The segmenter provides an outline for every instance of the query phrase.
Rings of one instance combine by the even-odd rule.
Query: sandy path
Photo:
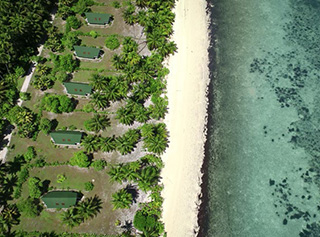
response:
[[[167,85],[169,102],[169,111],[165,121],[168,127],[170,135],[170,142],[169,147],[163,156],[165,167],[162,172],[162,178],[164,186],[163,194],[164,200],[163,209],[163,219],[168,237],[178,237],[195,236],[198,230],[197,219],[199,201],[198,196],[201,191],[200,186],[202,174],[201,170],[204,154],[204,150],[207,102],[206,94],[207,86],[209,82],[208,59],[209,36],[208,35],[208,18],[206,14],[206,0],[177,0],[175,11],[176,17],[173,39],[178,44],[178,52],[169,59],[169,66],[170,72]]]

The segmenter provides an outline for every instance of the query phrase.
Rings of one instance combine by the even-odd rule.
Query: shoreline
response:
[[[208,100],[209,102],[207,110],[208,111],[207,118],[207,138],[205,144],[205,154],[201,170],[203,174],[202,178],[201,189],[201,203],[199,208],[198,217],[198,224],[199,228],[198,237],[204,237],[208,235],[209,217],[209,185],[209,164],[213,161],[209,158],[213,156],[211,149],[212,145],[212,141],[210,141],[209,136],[214,133],[214,120],[213,116],[215,97],[214,91],[216,74],[216,56],[217,56],[215,47],[217,38],[216,34],[210,34],[210,46],[208,50],[209,56],[209,72],[210,82],[208,86]],[[210,18],[209,33],[217,32],[217,26],[214,22],[214,20]],[[214,7],[213,3],[207,3],[207,9],[211,15],[215,16],[218,12],[214,12]]]
[[[178,52],[169,58],[168,62],[170,71],[167,82],[167,94],[169,101],[169,106],[168,113],[165,119],[169,132],[169,146],[162,157],[165,165],[161,173],[162,181],[164,188],[162,195],[164,199],[163,206],[163,220],[168,237],[183,236],[193,236],[197,234],[199,230],[198,218],[200,206],[202,198],[202,187],[203,163],[205,155],[205,148],[208,116],[207,111],[209,99],[207,98],[210,79],[209,74],[209,48],[210,44],[209,33],[210,20],[207,8],[207,2],[204,0],[178,0],[174,9],[176,16],[175,22],[173,26],[174,32],[172,39],[178,46]]]

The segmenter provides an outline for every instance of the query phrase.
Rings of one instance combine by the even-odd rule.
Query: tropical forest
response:
[[[165,67],[165,59],[177,51],[177,45],[170,40],[175,15],[172,10],[176,1],[170,0],[0,0],[0,115],[1,142],[0,163],[0,236],[166,236],[162,220],[162,188],[160,174],[163,164],[161,156],[169,145],[168,140],[169,133],[164,122],[168,107],[168,100],[166,96],[166,77],[170,71]]]

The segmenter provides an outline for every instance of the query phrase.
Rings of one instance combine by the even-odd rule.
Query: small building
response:
[[[95,59],[99,57],[101,49],[93,47],[77,46],[73,46],[75,50],[75,55],[78,57],[91,59]]]
[[[85,13],[86,17],[86,21],[90,24],[101,25],[105,25],[110,23],[111,17],[112,16],[111,14],[101,13],[95,13],[87,12],[89,13]]]
[[[47,193],[41,197],[42,200],[45,204],[47,208],[68,208],[75,205],[78,199],[78,193],[73,191],[52,191]]]
[[[61,131],[55,131],[50,133],[50,135],[55,144],[62,145],[79,145],[82,137],[83,133],[78,131],[69,131],[63,130]]]
[[[79,95],[87,95],[91,94],[92,90],[92,86],[88,84],[75,82],[65,82],[63,83],[66,89],[68,94]]]

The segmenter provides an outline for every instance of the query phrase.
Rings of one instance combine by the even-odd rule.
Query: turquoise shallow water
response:
[[[320,236],[320,227],[317,223],[320,219],[320,70],[320,0],[210,0],[213,5],[213,21],[216,25],[214,35],[216,40],[215,49],[216,55],[211,59],[215,61],[213,84],[211,94],[212,108],[209,112],[210,116],[210,123],[208,127],[208,200],[203,236],[267,237]]]

